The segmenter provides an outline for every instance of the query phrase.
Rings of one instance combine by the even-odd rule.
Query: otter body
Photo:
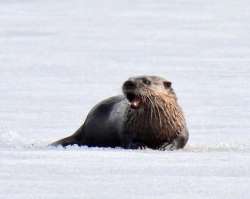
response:
[[[72,135],[51,144],[55,146],[61,145],[64,146],[76,144],[80,146],[84,145],[92,147],[121,147],[130,149],[134,149],[148,147],[154,149],[170,150],[182,148],[184,147],[188,139],[188,132],[183,113],[179,105],[178,105],[176,96],[171,86],[171,82],[156,76],[141,76],[139,77],[131,78],[123,84],[123,91],[124,95],[115,96],[107,99],[97,104],[89,113],[83,125]]]

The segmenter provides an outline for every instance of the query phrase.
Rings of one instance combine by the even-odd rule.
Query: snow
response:
[[[250,99],[249,85],[250,75],[250,7],[248,1],[216,0],[199,1],[193,0],[157,1],[149,0],[139,1],[108,0],[104,1],[90,0],[33,1],[29,0],[17,1],[0,1],[0,181],[0,198],[47,198],[110,198],[132,198],[140,199],[181,198],[204,199],[209,198],[248,199],[250,195]],[[129,77],[142,74],[153,74],[165,77],[172,81],[181,105],[185,112],[190,133],[190,139],[185,149],[172,152],[167,151],[110,149],[79,147],[73,146],[66,149],[47,147],[49,143],[72,133],[81,125],[91,107],[101,100],[107,97],[121,93],[121,83]]]

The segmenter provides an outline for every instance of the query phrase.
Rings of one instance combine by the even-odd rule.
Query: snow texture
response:
[[[0,198],[23,199],[79,198],[94,199],[164,199],[168,198],[181,199],[250,199],[250,90],[250,5],[248,1],[240,0],[208,0],[204,1],[192,0],[107,0],[103,1],[91,0],[51,1],[45,0],[1,0],[0,5],[0,181]],[[167,151],[110,149],[79,147],[73,146],[66,149],[47,147],[49,143],[72,133],[82,124],[89,110],[99,101],[107,97],[121,93],[122,82],[132,75],[153,74],[162,76],[172,81],[186,116],[190,133],[190,139],[185,149],[172,152]]]

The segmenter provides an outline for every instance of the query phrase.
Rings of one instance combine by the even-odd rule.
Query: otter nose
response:
[[[134,82],[130,80],[126,81],[123,85],[123,88],[126,89],[135,89],[136,87],[136,86],[135,82]]]

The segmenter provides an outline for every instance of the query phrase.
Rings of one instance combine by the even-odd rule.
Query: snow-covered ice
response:
[[[250,3],[244,0],[209,0],[205,1],[191,0],[127,0],[107,0],[103,1],[91,0],[54,1],[42,0],[5,1],[1,0],[0,5],[0,186],[0,198],[21,199],[46,198],[78,198],[97,199],[101,198],[140,199],[192,198],[207,199],[215,198],[246,199],[250,198],[250,62]],[[108,149],[79,147],[73,146],[66,149],[47,147],[49,143],[72,133],[82,124],[90,108],[102,99],[121,93],[121,83],[129,77],[140,74],[152,74],[164,76],[172,81],[180,102],[185,112],[190,133],[190,141],[185,149],[172,152],[165,151]]]

